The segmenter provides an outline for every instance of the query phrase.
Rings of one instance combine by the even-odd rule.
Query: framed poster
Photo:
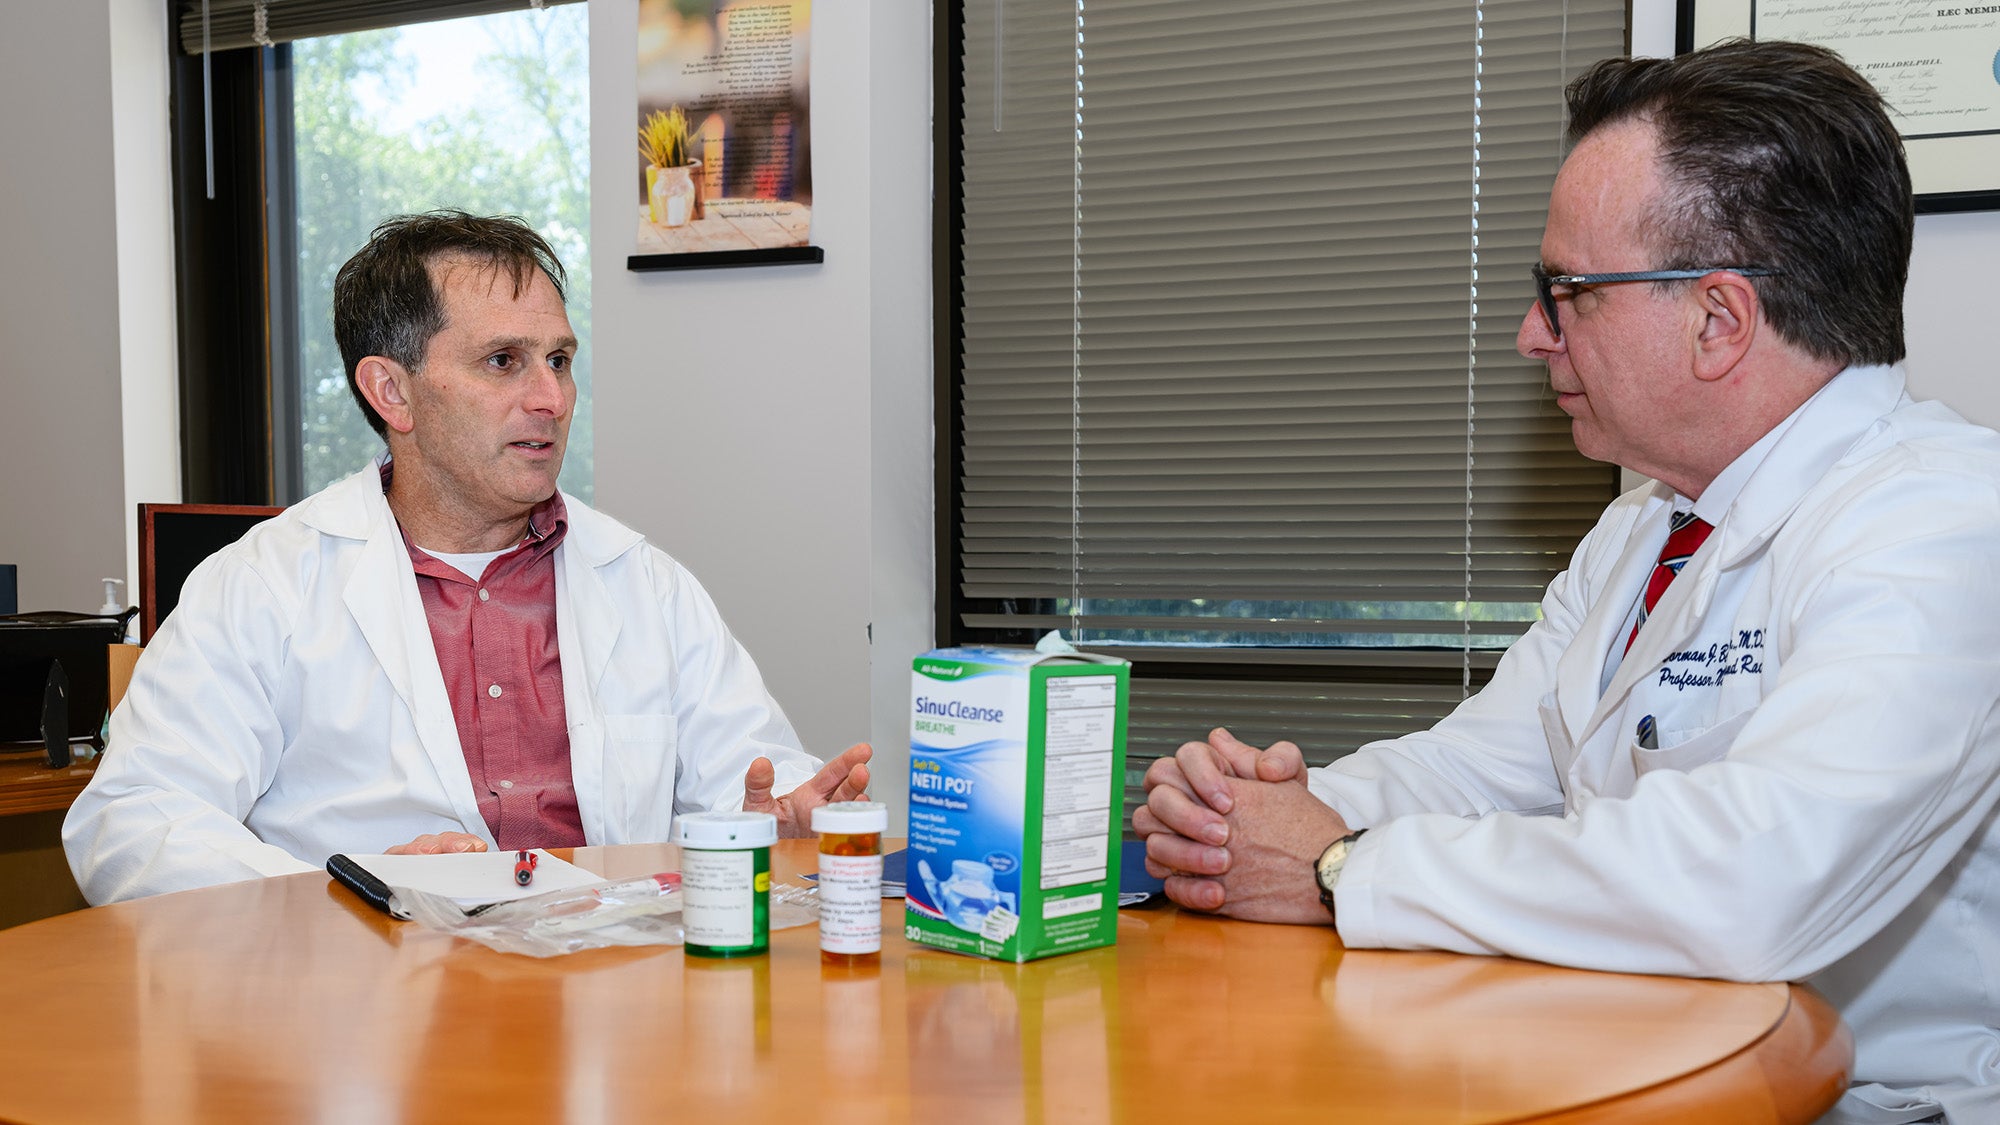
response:
[[[1880,89],[1904,141],[1919,213],[2000,209],[2000,3],[1987,0],[1680,0],[1676,50],[1683,52],[1730,37],[1807,42],[1833,49]]]
[[[632,271],[823,262],[823,250],[810,244],[813,196],[810,132],[810,0],[641,0],[636,40],[638,152],[630,181],[637,222]]]

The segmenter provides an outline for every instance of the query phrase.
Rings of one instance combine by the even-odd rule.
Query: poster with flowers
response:
[[[627,265],[634,270],[690,268],[823,260],[821,251],[810,244],[812,188],[810,130],[810,0],[641,0],[637,40],[638,156],[633,184],[637,223],[636,247]]]

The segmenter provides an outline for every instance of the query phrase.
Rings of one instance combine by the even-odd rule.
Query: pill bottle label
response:
[[[880,893],[883,865],[883,856],[840,856],[822,853],[819,857],[820,943],[821,950],[836,953],[870,953],[881,949],[881,908]]]
[[[754,853],[750,851],[712,851],[685,849],[682,854],[683,923],[688,944],[726,947],[751,945],[755,940],[755,886]]]

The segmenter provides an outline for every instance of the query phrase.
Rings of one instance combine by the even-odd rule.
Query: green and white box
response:
[[[913,942],[996,960],[1018,962],[1115,943],[1130,663],[1121,659],[1087,654],[1046,654],[1030,649],[970,646],[933,650],[913,662],[906,937]]]

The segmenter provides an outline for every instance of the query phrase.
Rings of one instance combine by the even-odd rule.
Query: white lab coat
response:
[[[457,830],[494,842],[476,801],[407,550],[372,465],[255,528],[194,570],[178,605],[139,659],[96,775],[69,812],[62,832],[70,864],[87,899],[94,903],[320,867],[335,852],[376,853],[426,833]],[[755,756],[772,758],[782,794],[818,769],[694,577],[638,534],[566,495],[569,531],[555,552],[557,627],[573,778],[585,838],[592,844],[667,841],[676,812],[740,808],[743,775]]]
[[[1593,969],[1759,980],[1809,979],[1838,1007],[1857,1038],[1856,1085],[1835,1119],[1902,1122],[1947,1109],[1953,1122],[2000,1122],[2000,527],[2000,437],[1933,403],[1912,403],[1899,367],[1845,370],[1774,436],[1704,547],[1687,563],[1606,683],[1607,652],[1624,642],[1634,605],[1666,535],[1673,490],[1643,486],[1613,502],[1543,597],[1543,618],[1504,656],[1491,683],[1430,731],[1374,744],[1311,775],[1311,788],[1357,827],[1370,826],[1336,885],[1337,926],[1347,945],[1502,954]],[[1657,718],[1657,750],[1637,744],[1637,723]]]

